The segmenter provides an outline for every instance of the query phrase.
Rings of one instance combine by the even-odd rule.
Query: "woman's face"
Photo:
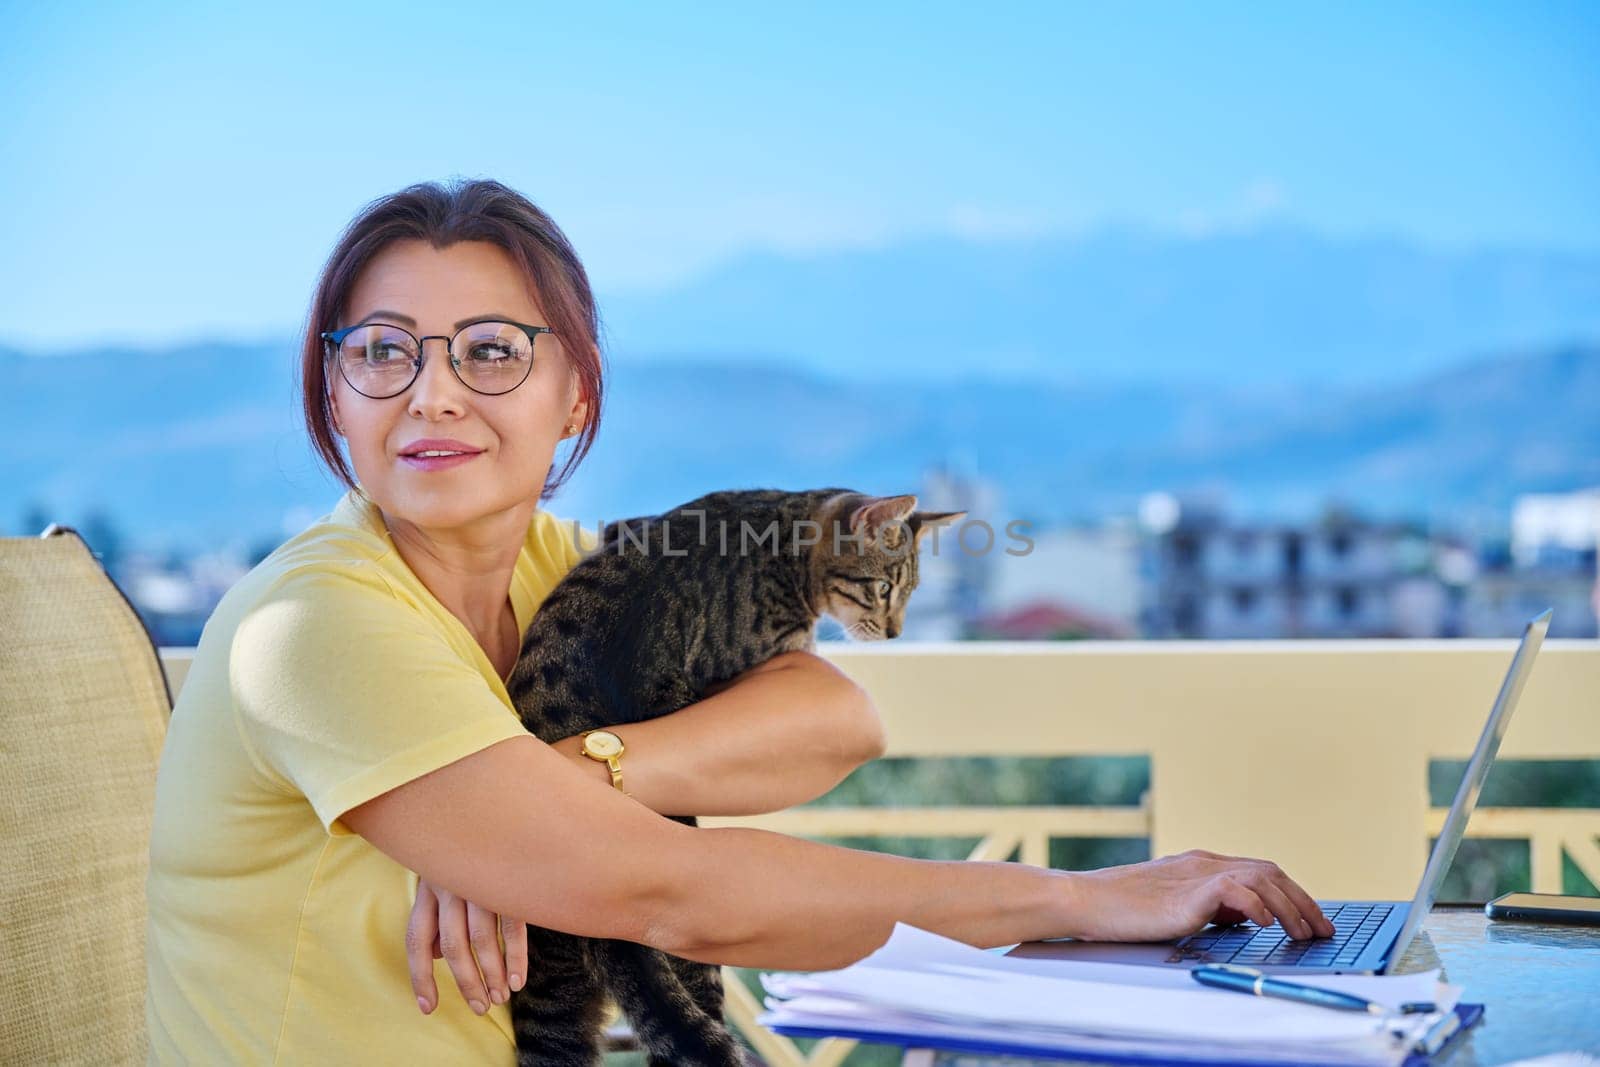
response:
[[[452,371],[443,340],[426,340],[424,365],[413,383],[398,396],[374,400],[353,390],[334,365],[329,367],[336,426],[344,433],[357,481],[389,518],[432,530],[458,528],[520,508],[531,516],[566,425],[582,428],[587,408],[559,342],[549,333],[536,337],[532,367],[522,385],[501,395],[484,395],[467,388]],[[499,246],[483,241],[463,241],[438,250],[425,241],[409,239],[392,243],[368,264],[352,289],[340,327],[378,321],[405,328],[415,336],[454,336],[459,321],[489,315],[531,325],[549,325],[514,263]],[[447,439],[474,454],[467,460],[434,469],[403,454],[424,439]]]

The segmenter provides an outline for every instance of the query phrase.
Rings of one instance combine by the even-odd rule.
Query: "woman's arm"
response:
[[[716,688],[706,699],[659,718],[615,728],[627,747],[622,760],[625,787],[637,802],[665,815],[745,815],[777,811],[812,800],[834,787],[858,766],[882,755],[886,743],[881,722],[869,695],[840,670],[819,655],[797,651],[784,653]],[[610,778],[606,765],[581,755],[581,735],[558,741],[553,746],[593,779],[609,786]]]
[[[580,935],[630,940],[702,961],[781,969],[833,969],[865,956],[885,941],[898,920],[981,947],[1066,935],[1132,940],[1157,939],[1191,932],[1215,917],[1281,918],[1292,937],[1330,931],[1310,897],[1272,864],[1200,853],[1088,874],[1045,870],[1018,864],[922,861],[836,847],[745,828],[694,829],[663,818],[587,774],[538,739],[525,735],[497,743],[344,812],[343,822],[420,877],[498,915]]]
[[[835,666],[815,654],[799,651],[780,655],[710,690],[708,698],[655,720],[617,728],[625,736],[624,783],[634,800],[661,814],[746,814],[780,810],[815,798],[836,785],[856,767],[884,752],[882,724],[868,695]],[[479,1014],[520,988],[527,971],[527,930],[525,924],[434,886],[422,877],[405,936],[415,992],[425,1015],[439,1000],[431,960],[444,958],[464,998]],[[553,744],[585,774],[610,788],[609,769],[581,754],[581,735]]]

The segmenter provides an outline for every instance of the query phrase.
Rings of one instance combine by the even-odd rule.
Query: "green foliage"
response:
[[[1600,808],[1600,760],[1497,760],[1488,775],[1478,802],[1480,806]],[[1429,768],[1430,803],[1438,807],[1448,807],[1465,772],[1466,761],[1435,760]]]
[[[1149,759],[1143,756],[1117,757],[1017,758],[1012,757],[886,758],[864,765],[812,806],[1055,805],[1137,805],[1149,785]]]
[[[1487,779],[1477,804],[1484,807],[1600,808],[1600,760],[1497,760]],[[1506,892],[1531,889],[1530,859],[1527,841],[1469,838],[1463,841],[1438,897],[1445,902],[1484,902]],[[1465,772],[1466,761],[1432,761],[1429,770],[1429,803],[1436,807],[1449,807]],[[1563,856],[1563,892],[1584,895],[1600,895],[1598,890],[1567,857]]]

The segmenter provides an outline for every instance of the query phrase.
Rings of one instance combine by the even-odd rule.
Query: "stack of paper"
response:
[[[910,1045],[909,1034],[934,1047],[955,1045],[1199,1063],[1219,1061],[1400,1064],[1440,1014],[1388,1015],[1342,1011],[1203,987],[1185,969],[1013,958],[982,950],[899,923],[889,941],[870,957],[841,970],[808,974],[763,974],[768,1010],[758,1021],[776,1031],[804,1036],[837,1034]],[[1394,1009],[1407,1002],[1432,1001],[1442,1013],[1455,1007],[1461,990],[1441,983],[1436,971],[1393,977],[1308,975],[1295,981],[1356,994]]]

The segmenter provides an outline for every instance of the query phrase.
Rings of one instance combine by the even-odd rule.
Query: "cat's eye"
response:
[[[876,587],[879,596],[887,598],[892,588],[891,583],[886,580],[879,580]]]

